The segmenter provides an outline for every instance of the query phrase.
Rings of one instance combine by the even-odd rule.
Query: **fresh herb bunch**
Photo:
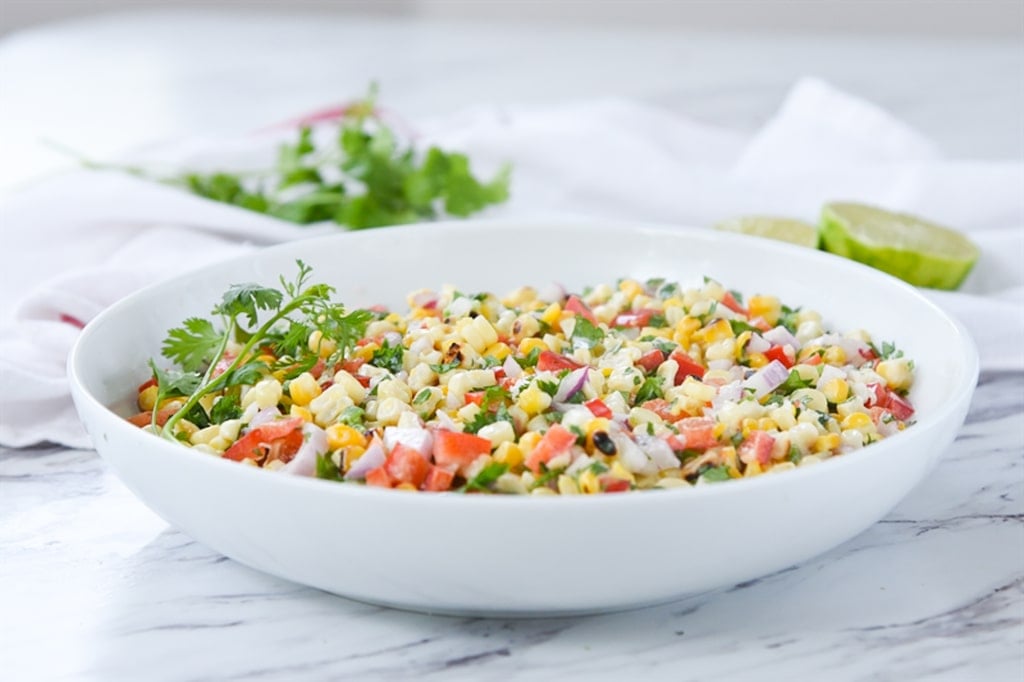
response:
[[[209,173],[190,172],[174,175],[159,175],[145,168],[97,163],[56,144],[62,151],[78,156],[86,167],[121,171],[178,187],[202,197],[302,225],[325,221],[356,229],[432,220],[444,216],[465,217],[508,199],[511,168],[505,164],[491,180],[484,182],[473,175],[467,155],[431,147],[420,155],[411,145],[402,142],[380,117],[376,106],[377,90],[373,84],[366,97],[344,108],[333,144],[318,146],[310,125],[302,125],[295,142],[281,145],[275,167],[266,171],[242,172],[221,171]]]
[[[182,370],[162,370],[151,359],[150,364],[157,386],[157,405],[167,398],[185,398],[184,404],[158,431],[165,437],[174,441],[176,424],[184,418],[199,424],[210,420],[200,402],[205,396],[258,382],[267,372],[279,370],[296,374],[310,368],[321,356],[308,348],[308,339],[318,331],[323,343],[333,343],[334,349],[326,362],[339,361],[363,335],[374,313],[360,309],[350,311],[330,299],[335,290],[326,284],[309,284],[310,267],[299,259],[297,277],[290,282],[281,277],[281,289],[251,284],[232,285],[211,312],[223,321],[219,330],[211,320],[197,317],[186,319],[181,327],[170,330],[162,345],[162,355],[179,365]],[[259,357],[265,347],[278,359],[272,368]],[[226,398],[237,409],[229,395],[214,404],[215,410]],[[157,429],[157,410],[153,411],[152,426]]]

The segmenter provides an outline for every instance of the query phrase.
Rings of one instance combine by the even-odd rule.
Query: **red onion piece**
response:
[[[431,456],[433,445],[433,436],[430,431],[422,428],[389,427],[384,428],[384,436],[383,440],[385,449],[390,452],[396,445],[401,444],[414,449],[421,455],[429,460]]]
[[[328,449],[327,437],[325,431],[314,424],[306,423],[303,427],[304,442],[293,459],[282,467],[281,471],[295,475],[306,476],[314,476],[316,470],[317,456],[326,453]]]
[[[422,290],[413,295],[412,300],[413,307],[428,307],[428,304],[432,303],[436,304],[437,300],[437,295],[434,291],[428,290]]]
[[[274,407],[263,408],[256,412],[256,413],[249,422],[247,426],[251,429],[270,422],[280,416],[280,412],[276,406]]]
[[[757,333],[753,333],[747,345],[747,350],[751,352],[763,353],[771,348],[772,344],[768,340]]]
[[[659,437],[640,432],[635,433],[637,443],[643,452],[657,465],[659,469],[666,469],[675,468],[680,466],[680,462],[667,442]]]
[[[780,361],[775,360],[760,369],[742,383],[745,390],[753,390],[753,397],[759,399],[772,391],[785,382],[789,375],[789,371]]]
[[[784,346],[789,345],[795,350],[800,348],[800,343],[791,332],[783,326],[779,325],[772,329],[763,333],[763,339],[773,345]],[[757,352],[764,352],[762,351],[754,351]]]
[[[363,480],[368,472],[385,464],[386,454],[383,445],[379,438],[374,438],[365,453],[357,459],[350,469],[344,476],[344,480]]]
[[[520,378],[523,374],[522,369],[520,366],[510,354],[506,359],[502,366],[506,377],[514,380]]]
[[[616,447],[619,459],[625,468],[632,473],[654,474],[658,471],[658,467],[645,453],[635,441],[624,433],[618,432],[609,434]]]
[[[564,402],[570,399],[584,387],[588,377],[589,368],[583,367],[570,372],[562,379],[558,389],[553,398],[553,402]]]

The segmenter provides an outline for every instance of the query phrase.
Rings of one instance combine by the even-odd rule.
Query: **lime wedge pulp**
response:
[[[715,229],[778,240],[812,248],[817,248],[819,240],[818,231],[814,226],[796,219],[765,216],[744,216],[721,222],[715,225]]]
[[[979,257],[978,248],[964,236],[952,230],[910,215],[891,212],[863,204],[835,202],[823,206],[820,230],[823,248],[828,251],[877,268],[917,286],[939,289],[955,289],[962,283]]]

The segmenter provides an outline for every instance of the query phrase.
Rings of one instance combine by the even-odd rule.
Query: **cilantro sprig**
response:
[[[162,370],[151,360],[150,365],[157,383],[158,403],[168,397],[183,397],[185,401],[181,408],[168,419],[160,431],[165,438],[174,439],[176,424],[202,408],[200,402],[204,397],[234,387],[258,382],[270,369],[257,352],[268,345],[280,352],[283,348],[297,353],[306,347],[296,342],[299,337],[307,338],[316,331],[334,342],[336,349],[329,361],[342,358],[364,334],[372,314],[365,310],[348,310],[330,299],[335,290],[326,284],[310,284],[311,267],[299,260],[297,277],[292,282],[280,277],[281,289],[254,284],[241,284],[230,287],[212,311],[222,322],[219,330],[213,321],[195,317],[185,320],[182,327],[171,329],[163,342],[162,355],[181,366],[181,370]],[[226,403],[216,416],[221,417],[237,412],[237,404]],[[288,329],[283,335],[275,330],[282,324]],[[229,355],[228,350],[232,343],[240,346]],[[157,417],[155,409],[152,424],[156,428]]]

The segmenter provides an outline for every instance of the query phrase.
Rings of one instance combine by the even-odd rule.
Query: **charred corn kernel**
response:
[[[840,366],[845,365],[847,358],[845,351],[839,346],[832,345],[826,348],[825,352],[823,356],[823,361],[828,364]]]
[[[748,354],[748,363],[751,368],[760,368],[766,366],[768,363],[768,358],[762,353],[757,352]]]
[[[781,314],[781,302],[776,296],[754,295],[748,300],[748,310],[750,317],[761,317],[769,324],[774,326],[778,321]]]
[[[531,337],[523,340],[519,345],[518,350],[521,355],[528,355],[535,350],[543,351],[547,349],[546,345],[540,338]]]
[[[283,393],[282,385],[277,379],[269,378],[260,381],[246,392],[242,398],[241,405],[243,410],[254,404],[260,408],[264,409],[276,406],[281,400]]]
[[[394,487],[395,490],[410,491],[415,491],[417,490],[416,486],[409,482],[404,482]]]
[[[579,494],[579,489],[574,479],[570,476],[563,474],[558,477],[557,484],[559,494],[566,495],[570,495]]]
[[[308,341],[308,347],[311,352],[316,352],[322,358],[327,358],[336,352],[337,348],[337,344],[333,339],[325,338],[320,330],[314,330],[310,335]]]
[[[912,382],[912,374],[909,361],[904,358],[898,358],[879,362],[875,370],[885,381],[888,386],[895,390],[904,390],[909,388]]]
[[[518,444],[523,456],[527,455],[534,449],[543,436],[539,432],[533,431],[528,431],[521,436]]]
[[[156,403],[156,399],[159,391],[157,385],[151,385],[139,393],[138,398],[138,407],[143,411],[149,411],[153,409]]]
[[[492,357],[498,360],[503,360],[511,354],[511,348],[506,344],[501,342],[493,344],[484,350],[483,355]]]
[[[843,419],[841,426],[844,430],[851,429],[865,429],[873,427],[874,425],[869,415],[862,412],[853,412]]]
[[[610,467],[609,474],[612,476],[621,480],[626,480],[634,484],[636,480],[634,475],[629,471],[617,460]]]
[[[290,408],[289,412],[290,416],[302,418],[305,422],[310,423],[313,421],[313,416],[311,411],[306,407],[293,404]]]
[[[643,286],[637,281],[629,279],[625,279],[621,281],[620,280],[618,288],[621,292],[627,296],[630,301],[643,293]]]
[[[497,462],[506,464],[510,470],[520,466],[524,460],[523,452],[519,445],[510,441],[506,441],[499,444],[493,455],[493,459]]]
[[[755,458],[755,460],[747,464],[743,474],[744,477],[751,477],[759,475],[764,472],[759,462]]]
[[[350,426],[343,424],[333,424],[326,429],[328,446],[332,451],[351,446],[359,446],[365,448],[367,444],[366,437],[358,430]]]
[[[820,389],[829,403],[838,404],[846,400],[849,395],[849,386],[845,379],[838,378],[827,381]]]
[[[841,443],[841,439],[838,434],[830,433],[829,434],[817,437],[812,446],[812,452],[817,453],[829,452],[838,448]]]
[[[546,393],[537,386],[536,383],[532,383],[518,395],[517,404],[523,411],[532,416],[539,414],[549,407],[552,401],[551,396]]]
[[[734,334],[731,326],[727,320],[723,319],[719,319],[695,333],[694,336],[697,340],[709,345],[722,340],[734,338]]]
[[[308,372],[304,372],[289,382],[289,394],[294,405],[305,406],[322,393],[322,389],[312,374]]]
[[[366,448],[356,445],[352,445],[345,448],[342,458],[343,469],[346,471],[361,457],[365,454]]]
[[[578,479],[578,485],[579,491],[583,494],[593,494],[601,492],[601,486],[597,475],[592,470],[588,469],[581,473]]]
[[[726,430],[726,424],[719,422],[714,425],[713,430],[713,435],[715,439],[720,439],[724,434]]]
[[[551,327],[555,327],[560,321],[562,310],[561,306],[557,303],[551,303],[544,311],[540,317],[540,320]]]

